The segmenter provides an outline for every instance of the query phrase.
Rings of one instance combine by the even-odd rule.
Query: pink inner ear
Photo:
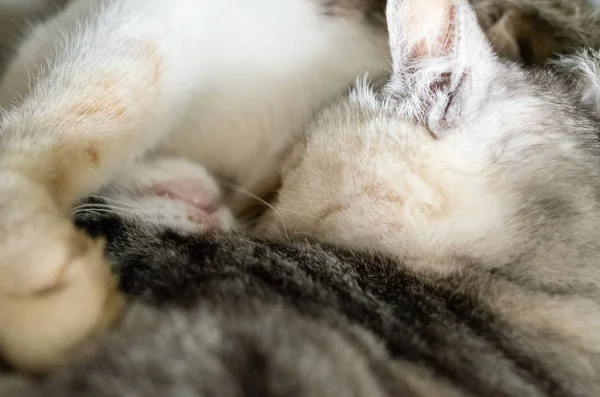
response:
[[[456,13],[455,5],[451,2],[447,0],[413,0],[407,2],[408,12],[405,20],[407,33],[406,38],[410,44],[412,42],[410,53],[410,58],[419,58],[438,57],[443,56],[451,52],[454,42],[454,37]]]

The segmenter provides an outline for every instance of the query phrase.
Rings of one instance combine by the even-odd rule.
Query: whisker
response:
[[[78,215],[90,213],[91,214],[114,214],[119,215],[125,217],[133,215],[130,213],[120,211],[116,211],[111,209],[84,209],[82,210],[75,211],[69,216],[74,217]]]
[[[111,206],[107,205],[108,206],[99,206],[92,205],[88,206],[84,206],[78,207],[73,209],[72,213],[84,211],[97,211],[95,210],[100,211],[113,212],[115,211],[126,212],[132,209],[131,208],[127,208]]]
[[[71,217],[72,217],[85,212],[108,213],[112,213],[124,216],[140,215],[149,214],[149,215],[156,214],[156,211],[145,208],[142,206],[137,206],[132,203],[123,202],[124,205],[105,204],[95,203],[85,203],[74,207],[71,213]]]
[[[79,212],[86,210],[97,210],[114,211],[119,210],[123,212],[139,212],[145,210],[142,208],[137,208],[132,206],[128,207],[119,206],[111,205],[102,205],[91,204],[87,205],[81,205],[76,207],[72,209],[71,213]]]
[[[296,226],[292,234],[291,239],[292,239],[295,237],[298,232],[298,228],[305,222],[306,222],[314,226],[315,225],[311,223],[306,220],[308,216],[306,216],[300,220]]]
[[[93,198],[105,201],[109,203],[113,203],[120,204],[128,206],[131,206],[132,204],[130,201],[120,200],[114,198],[97,195],[92,195],[88,198]],[[137,200],[136,196],[132,195],[128,195],[131,200]]]

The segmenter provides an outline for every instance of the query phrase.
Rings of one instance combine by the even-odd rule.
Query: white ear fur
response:
[[[473,75],[479,74],[477,69],[485,68],[496,58],[484,34],[479,27],[476,16],[466,0],[389,0],[387,7],[387,14],[393,69],[393,74],[386,90],[398,99],[404,116],[415,118],[417,122],[427,125],[434,135],[440,135],[445,127],[460,114],[461,100],[466,100],[465,86],[473,84]]]

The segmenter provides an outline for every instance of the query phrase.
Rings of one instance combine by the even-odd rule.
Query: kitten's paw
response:
[[[104,257],[102,242],[93,240],[75,228],[69,221],[54,205],[50,197],[44,190],[17,178],[1,175],[0,180],[0,302],[0,355],[17,368],[30,371],[42,371],[54,365],[63,363],[72,358],[83,344],[109,325],[121,311],[124,301],[118,290],[117,282],[112,275],[110,265]]]
[[[204,231],[228,230],[233,226],[233,218],[229,210],[222,205],[218,189],[213,189],[213,183],[208,183],[203,179],[173,179],[153,186],[151,190],[156,197],[168,201],[170,206],[185,206],[185,216],[188,221],[202,227]]]
[[[89,199],[75,208],[73,214],[76,221],[91,222],[98,218],[116,216],[126,218],[149,225],[196,232],[220,231],[233,229],[236,224],[231,210],[224,204],[221,190],[215,179],[201,166],[182,159],[167,158],[143,162],[138,164],[127,172],[122,174],[110,184],[95,198]]]

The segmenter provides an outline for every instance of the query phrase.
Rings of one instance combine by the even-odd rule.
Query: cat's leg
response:
[[[27,61],[20,55],[15,59],[0,91],[14,93],[14,101],[4,111],[0,132],[0,354],[13,364],[24,369],[41,370],[70,358],[80,345],[112,321],[122,305],[100,242],[94,241],[74,228],[68,218],[69,209],[77,200],[102,184],[121,168],[153,147],[169,130],[193,88],[193,71],[188,73],[187,68],[196,68],[182,47],[198,39],[187,33],[196,30],[188,1],[143,1],[139,0],[96,2],[77,1],[33,35],[24,46],[44,53],[31,55]],[[29,76],[25,84],[13,84],[24,76]],[[177,84],[182,75],[188,79]]]

